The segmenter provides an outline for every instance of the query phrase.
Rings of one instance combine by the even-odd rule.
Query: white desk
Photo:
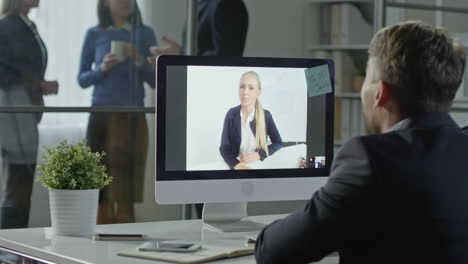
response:
[[[28,229],[20,229],[0,230],[0,247],[23,255],[28,259],[37,259],[46,263],[81,264],[85,263],[114,264],[145,264],[168,263],[127,257],[117,256],[117,252],[140,245],[143,241],[94,241],[89,238],[53,236],[50,228],[32,228]],[[141,233],[155,239],[179,239],[200,241],[205,245],[215,244],[220,245],[241,245],[245,243],[245,233],[220,233],[204,228],[201,220],[188,220],[184,221],[152,222],[129,224],[97,225],[97,232],[106,233]],[[209,263],[240,263],[244,264],[255,263],[254,255],[220,260]],[[251,217],[248,219],[264,223],[269,223],[283,216],[261,216]],[[332,256],[323,260],[320,264],[338,264],[338,257]]]

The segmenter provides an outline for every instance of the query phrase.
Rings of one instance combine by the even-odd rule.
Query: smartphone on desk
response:
[[[134,241],[145,240],[145,236],[141,234],[113,234],[105,233],[107,234],[101,233],[97,233],[99,234],[95,234],[93,237],[94,240],[105,241]]]
[[[201,244],[199,243],[187,241],[177,240],[168,240],[166,241],[149,241],[144,243],[138,247],[138,251],[143,251],[166,252],[171,252],[188,253],[197,251],[201,248]]]

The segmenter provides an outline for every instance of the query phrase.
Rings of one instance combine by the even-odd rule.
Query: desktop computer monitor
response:
[[[306,200],[325,183],[333,157],[334,79],[334,65],[331,60],[321,59],[257,58],[239,57],[160,56],[157,60],[156,141],[156,178],[155,199],[160,204],[205,203],[203,217],[204,223],[226,231],[256,229],[259,225],[239,220],[247,214],[246,203],[252,201]]]

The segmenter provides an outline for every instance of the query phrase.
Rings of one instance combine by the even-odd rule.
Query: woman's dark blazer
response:
[[[240,162],[237,158],[239,155],[239,150],[241,142],[241,126],[240,105],[229,110],[226,115],[223,128],[220,150],[221,155],[226,163],[228,164],[231,169]],[[268,147],[269,155],[273,154],[282,147],[282,140],[270,112],[264,109],[265,115],[265,120],[267,132],[267,135],[270,139],[272,143]],[[256,122],[255,119],[249,123],[254,135],[256,132]],[[258,151],[262,161],[267,158],[267,154],[263,149]]]
[[[43,57],[39,43],[34,34],[20,16],[16,15],[11,15],[0,18],[0,89],[7,89],[19,83],[23,83],[34,105],[43,105],[42,93],[38,83],[43,80],[47,62],[47,54]]]

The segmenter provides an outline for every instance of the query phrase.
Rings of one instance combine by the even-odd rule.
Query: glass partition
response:
[[[45,146],[54,146],[64,140],[74,143],[86,139],[93,151],[105,151],[107,155],[104,162],[114,180],[113,184],[101,192],[101,196],[98,223],[113,223],[176,219],[180,217],[180,208],[172,206],[160,207],[154,201],[154,136],[155,69],[150,59],[153,55],[149,48],[160,45],[160,37],[165,36],[181,43],[186,11],[186,1],[164,1],[142,0],[113,1],[93,0],[70,1],[54,0],[42,1],[0,0],[0,114],[0,177],[1,181],[0,228],[17,228],[50,226],[47,190],[34,180],[37,175],[36,165],[41,164]],[[16,8],[26,3],[30,5],[22,8]]]

